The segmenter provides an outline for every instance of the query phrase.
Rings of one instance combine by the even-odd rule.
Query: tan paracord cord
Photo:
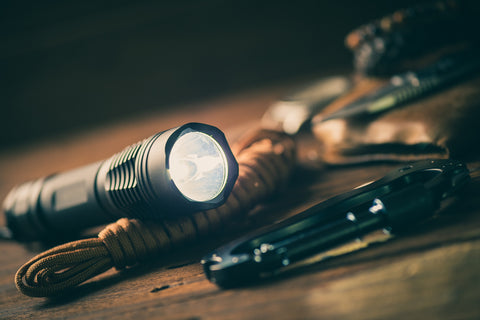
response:
[[[197,213],[189,217],[180,218],[176,220],[145,224],[138,220],[124,218],[105,227],[96,238],[76,241],[57,246],[36,256],[21,267],[15,275],[16,286],[23,294],[33,297],[43,297],[56,295],[114,267],[119,270],[153,258],[159,258],[162,253],[166,253],[182,244],[194,241],[218,231],[233,220],[247,214],[254,206],[272,194],[287,182],[295,162],[295,148],[292,140],[280,134],[264,131],[259,132],[239,142],[233,149],[239,165],[239,175],[232,192],[225,204],[216,209]]]

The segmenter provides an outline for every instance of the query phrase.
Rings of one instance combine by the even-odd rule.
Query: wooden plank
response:
[[[194,318],[243,319],[247,318],[262,319],[274,317],[280,319],[300,318],[305,319],[335,319],[348,318],[353,315],[357,319],[376,319],[425,318],[448,319],[474,318],[479,315],[477,286],[480,275],[472,265],[478,266],[480,262],[480,241],[476,240],[409,254],[383,258],[307,273],[252,287],[222,291],[204,279],[199,263],[180,268],[141,273],[137,270],[123,276],[121,281],[112,280],[99,290],[61,300],[41,301],[9,293],[9,301],[2,296],[2,301],[11,305],[7,312],[2,311],[2,318],[28,319],[32,316],[36,319],[52,319],[65,317],[83,319],[113,319],[156,318],[187,319]]]

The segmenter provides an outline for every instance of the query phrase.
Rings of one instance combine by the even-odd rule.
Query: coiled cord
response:
[[[217,208],[174,220],[144,223],[138,220],[124,218],[105,227],[96,238],[76,241],[57,246],[34,257],[20,268],[15,275],[15,282],[19,291],[28,296],[35,297],[54,296],[114,267],[119,270],[156,258],[180,246],[205,238],[209,235],[224,229],[233,221],[245,215],[256,205],[286,184],[295,163],[295,146],[293,141],[283,134],[261,130],[243,139],[233,147],[239,167],[239,175],[232,192],[225,204]]]

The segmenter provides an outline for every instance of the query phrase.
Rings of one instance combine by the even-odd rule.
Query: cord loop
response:
[[[143,223],[139,220],[123,218],[107,226],[99,233],[98,238],[75,241],[58,246],[36,256],[21,267],[15,275],[15,282],[19,292],[32,297],[43,297],[57,295],[113,267],[120,270],[148,260],[170,251],[174,247],[200,240],[204,237],[226,229],[232,222],[246,214],[257,204],[275,192],[286,183],[295,163],[295,147],[293,141],[283,134],[266,131],[260,131],[240,141],[236,146],[236,155],[239,166],[239,175],[232,191],[225,204],[215,209],[168,221]]]

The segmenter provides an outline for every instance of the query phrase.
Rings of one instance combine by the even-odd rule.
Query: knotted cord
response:
[[[42,297],[56,295],[114,267],[120,270],[154,258],[158,258],[178,246],[197,241],[226,227],[233,221],[245,215],[257,204],[274,193],[287,182],[295,162],[295,151],[293,140],[281,134],[267,131],[259,131],[241,140],[233,148],[239,167],[239,175],[232,192],[225,204],[215,209],[197,213],[191,216],[159,222],[144,223],[135,219],[121,219],[105,227],[96,238],[76,241],[57,246],[34,257],[20,268],[15,275],[16,286],[23,294],[34,297]]]

